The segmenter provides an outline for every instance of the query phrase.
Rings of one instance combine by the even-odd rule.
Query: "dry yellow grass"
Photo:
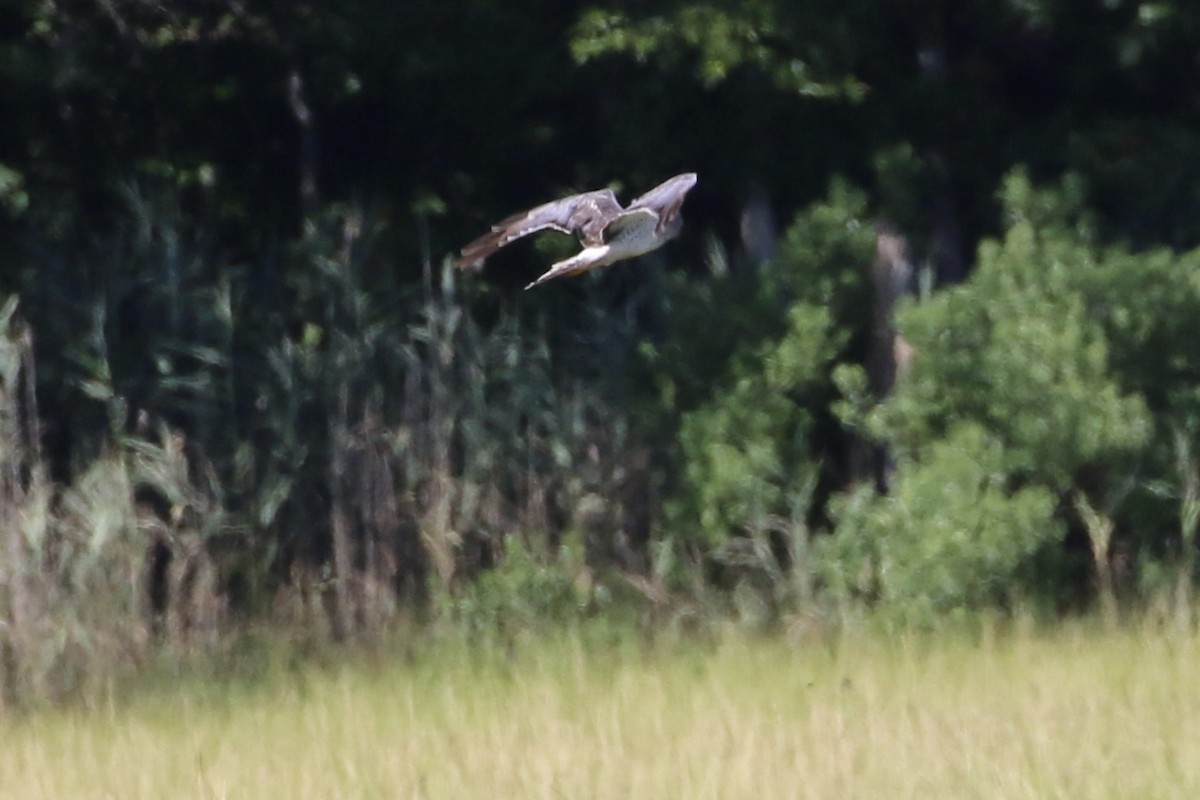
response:
[[[824,642],[749,641],[735,637],[711,649],[684,648],[648,656],[628,651],[598,654],[571,641],[534,646],[510,660],[482,660],[448,652],[421,661],[293,672],[255,687],[215,691],[213,685],[183,685],[173,692],[155,690],[118,708],[46,712],[9,724],[0,741],[0,796],[16,798],[405,798],[409,797],[726,798],[1192,798],[1200,796],[1200,639],[1190,634],[1074,630],[977,638],[851,636]]]

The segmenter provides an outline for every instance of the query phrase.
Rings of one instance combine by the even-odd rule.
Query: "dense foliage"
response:
[[[203,647],[239,621],[268,618],[343,639],[375,633],[399,618],[456,618],[487,629],[629,611],[648,620],[724,608],[765,620],[876,609],[922,623],[964,610],[1098,607],[1115,616],[1125,598],[1190,603],[1200,511],[1200,259],[1199,10],[1186,2],[993,0],[972,3],[775,0],[574,4],[545,0],[377,3],[75,0],[0,6],[0,323],[0,681],[8,699],[75,686],[96,664],[135,661],[156,643]],[[571,244],[550,237],[500,253],[482,275],[452,273],[446,254],[497,218],[565,191],[611,185],[627,197],[683,169],[700,173],[683,238],[639,262],[522,294],[519,287]]]

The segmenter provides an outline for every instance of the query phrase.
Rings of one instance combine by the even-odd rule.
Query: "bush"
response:
[[[734,537],[794,536],[809,515],[812,487],[823,453],[813,434],[833,395],[831,373],[838,360],[846,357],[857,327],[867,324],[862,313],[866,300],[864,277],[874,255],[874,236],[866,218],[865,197],[837,183],[826,200],[800,215],[787,233],[778,259],[763,266],[756,282],[747,283],[736,275],[719,276],[676,307],[677,336],[664,347],[658,368],[668,376],[664,402],[678,410],[680,483],[666,513],[666,526],[682,538],[711,550]]]
[[[837,532],[821,547],[821,571],[828,587],[840,599],[867,598],[883,603],[887,611],[907,621],[926,623],[949,612],[1006,606],[1026,588],[1027,564],[1043,545],[1062,542],[1063,524],[1054,517],[1056,501],[1049,489],[1034,485],[1012,490],[1004,447],[976,424],[956,425],[949,435],[930,446],[922,461],[901,464],[891,496],[850,495],[839,502]]]
[[[894,497],[876,502],[858,494],[843,498],[837,532],[829,550],[835,583],[843,592],[871,594],[851,566],[870,562],[875,597],[908,605],[917,597],[930,609],[1000,600],[1029,587],[1019,566],[1068,529],[1090,554],[1094,584],[1105,607],[1112,611],[1120,577],[1116,563],[1151,559],[1184,545],[1187,564],[1194,544],[1187,521],[1188,467],[1179,456],[1200,429],[1196,390],[1200,373],[1194,343],[1200,332],[1200,290],[1195,253],[1173,254],[1162,250],[1139,253],[1099,242],[1079,201],[1080,186],[1070,179],[1055,189],[1037,189],[1019,172],[1006,181],[1001,195],[1008,225],[1003,237],[980,245],[977,269],[969,281],[902,309],[897,327],[916,353],[910,370],[893,395],[865,416],[871,435],[893,446],[900,457]],[[917,569],[934,555],[981,585],[969,591],[941,570]],[[956,536],[981,548],[969,558],[946,549]],[[974,526],[974,514],[987,512],[986,532]],[[1008,524],[1010,541],[999,549],[996,536]],[[1041,585],[1063,588],[1062,575]],[[983,489],[966,475],[987,476]],[[862,537],[880,539],[868,548]]]
[[[591,586],[580,548],[569,544],[562,546],[556,559],[545,559],[530,550],[520,536],[510,535],[506,539],[500,563],[471,582],[451,604],[452,616],[473,636],[510,635],[533,631],[546,626],[556,627],[578,621],[585,615],[591,604]]]

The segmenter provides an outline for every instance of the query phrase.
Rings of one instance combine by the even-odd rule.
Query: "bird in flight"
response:
[[[696,173],[684,173],[671,178],[632,201],[623,209],[610,189],[597,190],[562,198],[514,215],[492,226],[489,232],[464,247],[455,265],[461,268],[480,268],[486,258],[513,241],[546,229],[575,234],[583,247],[581,252],[556,264],[525,288],[529,289],[555,278],[578,274],[653,251],[678,235],[682,227],[681,207],[688,192],[698,182]]]

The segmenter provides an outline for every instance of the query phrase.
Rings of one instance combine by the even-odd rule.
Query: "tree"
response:
[[[1175,255],[1161,250],[1137,254],[1096,241],[1094,217],[1083,211],[1081,182],[1069,180],[1059,189],[1036,190],[1021,173],[1008,178],[1002,197],[1009,228],[1002,239],[981,244],[976,272],[968,282],[905,309],[898,326],[916,352],[910,371],[894,395],[871,412],[866,424],[874,434],[898,446],[903,458],[894,497],[850,503],[834,538],[856,542],[866,529],[882,536],[888,519],[913,519],[923,501],[914,487],[948,458],[947,447],[989,454],[975,457],[994,471],[988,489],[1013,497],[1034,487],[1054,498],[1056,520],[1041,536],[1021,535],[1019,525],[1013,531],[1028,560],[1047,545],[1064,546],[1058,536],[1047,533],[1063,522],[1086,543],[1101,602],[1111,610],[1116,589],[1112,565],[1139,551],[1144,559],[1169,550],[1179,531],[1169,520],[1187,519],[1187,469],[1179,467],[1178,433],[1194,415],[1191,389],[1197,373],[1190,343],[1200,300],[1195,281],[1194,254]],[[935,546],[925,540],[972,529],[970,507],[945,506],[943,521],[909,543],[913,547]],[[1181,486],[1168,492],[1175,509],[1162,507],[1160,486]],[[1006,580],[1017,586],[1023,575],[1013,570]],[[885,586],[896,574],[880,572],[878,579]]]

